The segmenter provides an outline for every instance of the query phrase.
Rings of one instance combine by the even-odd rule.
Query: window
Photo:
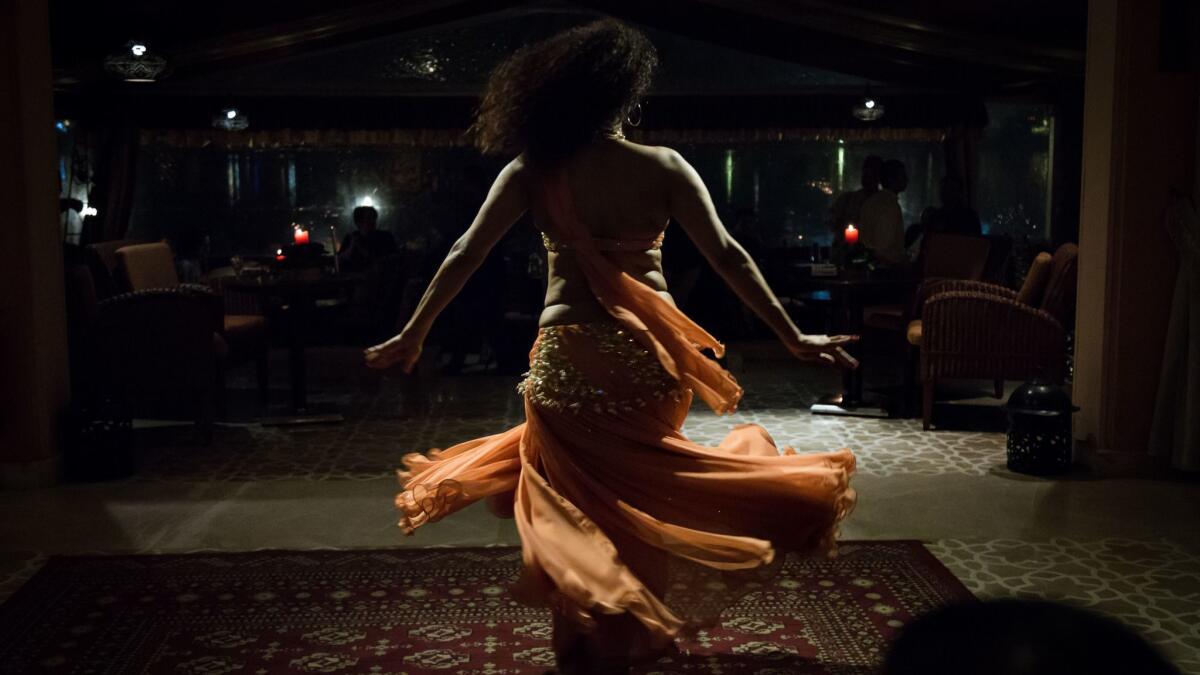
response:
[[[707,185],[722,219],[732,227],[751,217],[765,245],[774,248],[810,244],[828,245],[833,238],[825,223],[829,207],[838,192],[859,189],[861,164],[865,157],[872,154],[904,161],[911,179],[908,189],[899,196],[906,223],[918,223],[922,210],[935,199],[937,182],[943,172],[943,154],[940,141],[879,142],[824,140],[732,145],[715,144],[682,145],[675,148],[695,166]]]
[[[978,178],[976,188],[976,205],[985,233],[1007,235],[1017,239],[1041,240],[1049,238],[1050,219],[1049,214],[1052,185],[1053,141],[1055,117],[1048,106],[1010,103],[989,103],[988,107],[989,121],[980,143]]]

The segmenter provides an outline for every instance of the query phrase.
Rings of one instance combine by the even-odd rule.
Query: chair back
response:
[[[131,290],[137,291],[158,288],[174,288],[180,284],[174,263],[174,256],[169,246],[164,242],[128,246],[118,249],[116,253]]]
[[[92,272],[98,299],[104,299],[130,290],[125,281],[118,273],[120,262],[116,253],[118,249],[140,243],[134,240],[123,239],[90,244],[85,247],[84,258]]]
[[[991,240],[982,236],[935,233],[926,238],[922,246],[922,275],[925,280],[944,279],[982,280],[992,246]]]
[[[1007,235],[986,235],[991,244],[982,280],[994,284],[1005,285],[1009,262],[1013,248],[1013,240]]]
[[[1053,316],[1069,331],[1073,326],[1077,287],[1077,270],[1078,248],[1076,244],[1068,243],[1061,246],[1056,250],[1052,258],[1045,290],[1041,300],[1040,308]]]
[[[130,403],[138,416],[170,418],[193,408],[199,396],[211,391],[216,381],[218,358],[215,346],[216,334],[221,329],[221,312],[217,298],[184,288],[174,289],[155,289],[119,295],[100,302],[97,323],[97,337],[102,356],[103,381],[120,399]]]

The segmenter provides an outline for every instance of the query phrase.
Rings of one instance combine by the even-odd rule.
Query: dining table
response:
[[[308,403],[307,348],[318,302],[342,298],[363,279],[355,276],[308,273],[301,274],[283,273],[258,275],[239,275],[225,282],[223,287],[228,291],[258,296],[264,306],[271,304],[279,307],[289,351],[290,405],[284,415],[269,415],[261,421],[268,426],[326,423],[339,423],[345,420],[341,412],[312,409]]]
[[[791,276],[790,286],[810,297],[830,301],[832,309],[832,332],[836,334],[862,335],[864,309],[871,304],[899,302],[910,296],[916,285],[915,277],[909,269],[840,269],[832,276],[818,276],[802,270]],[[864,390],[864,370],[861,343],[847,345],[847,351],[859,360],[859,368],[842,372],[842,391],[823,396],[809,408],[813,414],[822,414],[867,417],[889,417],[888,402],[885,397]]]

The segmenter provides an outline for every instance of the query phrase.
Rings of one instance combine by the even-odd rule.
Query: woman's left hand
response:
[[[367,366],[374,369],[386,369],[399,365],[405,374],[411,373],[421,353],[423,339],[414,337],[405,332],[401,333],[378,345],[373,346],[365,350],[364,354]]]

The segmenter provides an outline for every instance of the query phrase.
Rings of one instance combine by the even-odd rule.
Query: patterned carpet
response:
[[[0,609],[0,660],[5,672],[225,674],[318,673],[488,673],[498,675],[540,673],[554,666],[547,612],[513,602],[506,590],[518,574],[519,550],[509,548],[281,552],[140,556],[61,557],[52,559]],[[878,663],[891,637],[907,622],[935,607],[973,597],[922,545],[912,542],[847,542],[837,561],[788,559],[780,575],[742,598],[717,626],[681,644],[682,652],[641,670],[658,673],[867,673]]]

